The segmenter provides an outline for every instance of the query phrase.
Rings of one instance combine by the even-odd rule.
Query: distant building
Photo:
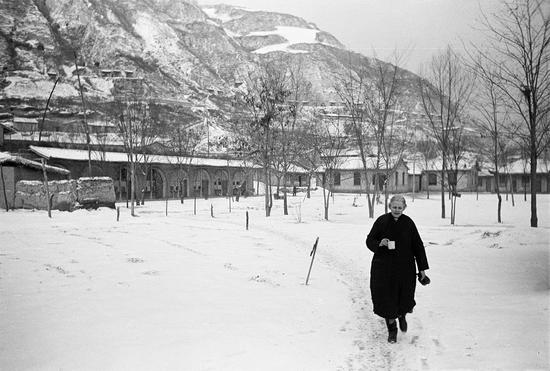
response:
[[[499,168],[499,175],[498,180],[500,192],[510,191],[522,193],[525,192],[529,193],[531,189],[530,168],[528,161],[520,159]],[[542,193],[550,193],[550,161],[540,158],[537,164],[536,186],[536,191]],[[496,181],[494,168],[490,168],[482,171],[479,175],[478,190],[489,192],[496,192]]]
[[[374,190],[376,179],[378,179],[379,185],[379,189],[383,190],[385,186],[389,192],[396,193],[406,192],[410,189],[408,172],[409,168],[403,160],[399,159],[395,163],[391,163],[386,166],[386,161],[381,161],[377,167],[376,159],[372,157],[367,157],[367,172],[371,190]],[[348,156],[343,156],[338,167],[333,170],[333,178],[330,187],[331,191],[336,192],[358,193],[365,192],[366,188],[364,172],[364,166],[361,158],[355,154]],[[326,176],[323,169],[320,176]]]
[[[196,197],[224,196],[237,192],[244,194],[253,194],[257,167],[238,160],[139,153],[136,157],[137,168],[136,199],[160,199],[186,197]],[[96,148],[92,152],[92,176],[107,176],[113,179],[118,201],[130,198],[131,180],[127,153],[123,152],[101,151]],[[69,169],[73,178],[88,176],[88,151],[84,149],[59,148],[35,146],[31,145],[30,150],[39,157],[47,159],[48,163]]]
[[[0,208],[6,208],[6,201],[9,208],[13,208],[15,204],[16,188],[17,182],[21,180],[44,180],[42,165],[40,162],[30,160],[20,156],[10,154],[6,152],[0,152]],[[71,173],[66,169],[49,165],[45,165],[45,169],[48,174],[48,180],[52,180],[67,179]]]

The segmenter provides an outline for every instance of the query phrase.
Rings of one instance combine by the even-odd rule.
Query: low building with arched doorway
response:
[[[141,154],[134,156],[135,172],[135,199],[165,199],[169,198],[226,196],[238,192],[242,195],[249,195],[254,193],[253,181],[258,181],[259,167],[253,166],[246,162],[233,159],[227,159],[151,154],[146,155]],[[92,151],[89,162],[87,150],[49,147],[29,146],[30,150],[37,155],[47,160],[49,164],[59,166],[69,170],[73,176],[88,176],[91,164],[92,176],[107,176],[113,178],[116,196],[119,201],[129,199],[131,187],[130,164],[127,153],[122,152],[106,152]]]

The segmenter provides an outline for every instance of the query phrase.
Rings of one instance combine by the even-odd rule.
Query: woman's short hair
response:
[[[399,194],[400,195],[395,195],[391,197],[390,202],[390,204],[395,201],[396,202],[401,202],[405,207],[407,206],[406,201],[404,196]]]

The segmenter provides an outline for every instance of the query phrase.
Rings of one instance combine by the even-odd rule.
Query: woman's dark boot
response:
[[[396,343],[397,337],[397,324],[395,319],[385,319],[388,330],[388,342],[391,343]]]
[[[405,314],[398,316],[399,323],[399,327],[402,332],[407,332],[408,324],[407,326],[406,316]]]

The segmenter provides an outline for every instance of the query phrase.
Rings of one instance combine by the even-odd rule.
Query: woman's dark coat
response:
[[[374,252],[371,268],[370,286],[373,304],[375,313],[384,318],[394,318],[412,311],[415,304],[414,296],[416,283],[415,259],[419,271],[429,268],[424,246],[416,227],[411,218],[402,214],[396,221],[390,212],[379,217],[375,222],[366,240],[367,247]],[[380,242],[384,237],[395,242],[395,250],[390,250],[385,246],[379,246]]]

